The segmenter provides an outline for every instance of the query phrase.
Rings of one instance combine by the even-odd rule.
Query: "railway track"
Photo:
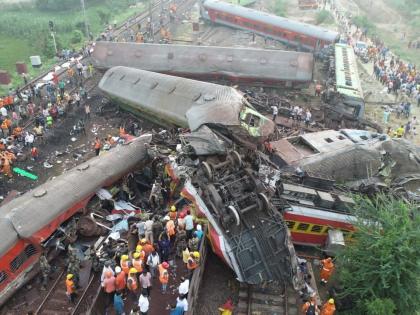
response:
[[[95,279],[98,277],[94,274],[91,275],[87,284],[86,287],[79,289],[74,305],[70,303],[66,294],[65,288],[66,274],[67,276],[66,267],[64,268],[53,284],[39,306],[35,311],[35,315],[53,315],[68,314],[72,315],[81,314],[85,314],[91,302],[88,298],[92,298],[88,293],[90,288],[96,283]]]
[[[235,315],[298,315],[299,313],[297,297],[295,292],[289,288],[274,285],[260,286],[241,284],[239,292],[239,301],[235,311]]]

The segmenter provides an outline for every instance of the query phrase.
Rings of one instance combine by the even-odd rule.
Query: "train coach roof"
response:
[[[147,157],[147,151],[144,144],[150,142],[151,135],[146,135],[126,145],[119,146],[100,156],[93,158],[86,162],[79,165],[67,172],[49,181],[13,200],[0,208],[0,214],[10,221],[21,238],[29,238],[51,223],[52,221],[60,216],[65,216],[65,211],[74,206],[80,201],[88,197],[106,184],[110,184],[117,180],[136,166],[136,165]]]
[[[244,104],[243,95],[233,88],[225,86],[193,80],[126,67],[113,67],[106,72],[99,84],[99,88],[110,96],[141,110],[151,112],[161,120],[168,121],[180,126],[188,126],[193,131],[205,124],[218,124],[226,126],[239,125],[239,113]]]
[[[256,10],[232,4],[219,0],[205,0],[204,7],[225,12],[234,15],[258,21],[262,23],[269,24],[295,32],[300,33],[326,41],[331,43],[336,41],[340,34],[337,32],[313,25],[292,20]]]
[[[249,48],[207,46],[151,44],[121,43],[100,41],[96,43],[92,57],[94,65],[99,68],[110,68],[116,66],[126,66],[150,71],[184,75],[204,75],[219,74],[241,78],[259,78],[280,81],[288,81],[307,82],[312,80],[313,61],[313,55],[309,53],[275,50],[269,50]]]
[[[0,217],[0,228],[1,234],[0,251],[0,255],[3,256],[3,254],[11,248],[18,240],[18,235],[10,221],[6,218]],[[0,215],[2,216],[4,212],[0,211]]]

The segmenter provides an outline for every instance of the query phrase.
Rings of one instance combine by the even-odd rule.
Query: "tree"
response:
[[[83,35],[81,31],[79,30],[74,30],[72,33],[71,41],[73,44],[80,43],[82,41]]]
[[[347,245],[343,252],[338,255],[338,262],[339,278],[344,288],[343,296],[350,296],[354,302],[357,314],[363,315],[388,314],[414,314],[413,310],[418,309],[418,303],[420,279],[420,228],[420,218],[417,206],[389,196],[380,195],[373,200],[362,198],[358,201],[353,211],[357,219],[354,223],[356,229],[354,242]],[[394,307],[396,311],[381,313],[373,312],[380,305],[386,303],[390,308]]]

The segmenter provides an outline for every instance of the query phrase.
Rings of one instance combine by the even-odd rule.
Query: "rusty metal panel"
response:
[[[92,58],[95,67],[106,69],[116,66],[123,66],[187,77],[208,77],[215,78],[220,77],[235,80],[256,80],[262,82],[286,82],[307,83],[312,80],[314,60],[313,55],[309,53],[248,48],[226,47],[207,46],[151,44],[100,42],[96,43]]]

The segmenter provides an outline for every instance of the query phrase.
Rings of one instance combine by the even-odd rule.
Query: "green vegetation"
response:
[[[379,196],[375,200],[359,199],[354,211],[358,219],[354,223],[357,229],[355,233],[355,241],[349,244],[338,258],[339,279],[344,288],[344,295],[350,297],[354,302],[354,308],[350,311],[339,314],[378,315],[413,314],[418,307],[418,298],[420,294],[420,262],[418,258],[420,253],[420,231],[418,227],[420,223],[420,218],[417,206],[389,196]]]
[[[377,30],[376,27],[367,16],[355,16],[352,20],[353,23],[357,26],[362,29],[366,29],[367,30],[367,34],[370,35],[374,34],[376,31]]]
[[[3,5],[0,10],[0,19],[2,23],[0,30],[0,69],[8,70],[13,77],[13,86],[21,84],[21,80],[16,80],[15,69],[15,61],[23,61],[30,65],[29,56],[40,54],[43,64],[53,64],[55,52],[48,21],[53,21],[57,45],[58,49],[64,48],[69,49],[79,49],[86,38],[84,20],[79,0],[37,0],[33,2]],[[120,23],[133,15],[143,11],[146,5],[136,0],[85,0],[86,6],[86,13],[89,23],[90,30],[94,36],[99,35],[110,22]],[[43,69],[31,71],[31,76],[37,75]],[[0,88],[0,94],[5,92]]]
[[[385,0],[388,4],[397,10],[403,15],[407,18],[407,20],[412,27],[414,28],[418,36],[420,31],[419,29],[420,25],[420,0]]]
[[[322,24],[332,24],[334,23],[334,19],[330,12],[326,10],[322,10],[316,13],[316,15],[315,20],[317,25]]]
[[[274,4],[271,10],[273,13],[279,16],[286,17],[287,15],[287,8],[288,0],[274,0]]]
[[[234,4],[238,4],[242,6],[248,6],[256,2],[256,0],[227,0],[227,2]]]

